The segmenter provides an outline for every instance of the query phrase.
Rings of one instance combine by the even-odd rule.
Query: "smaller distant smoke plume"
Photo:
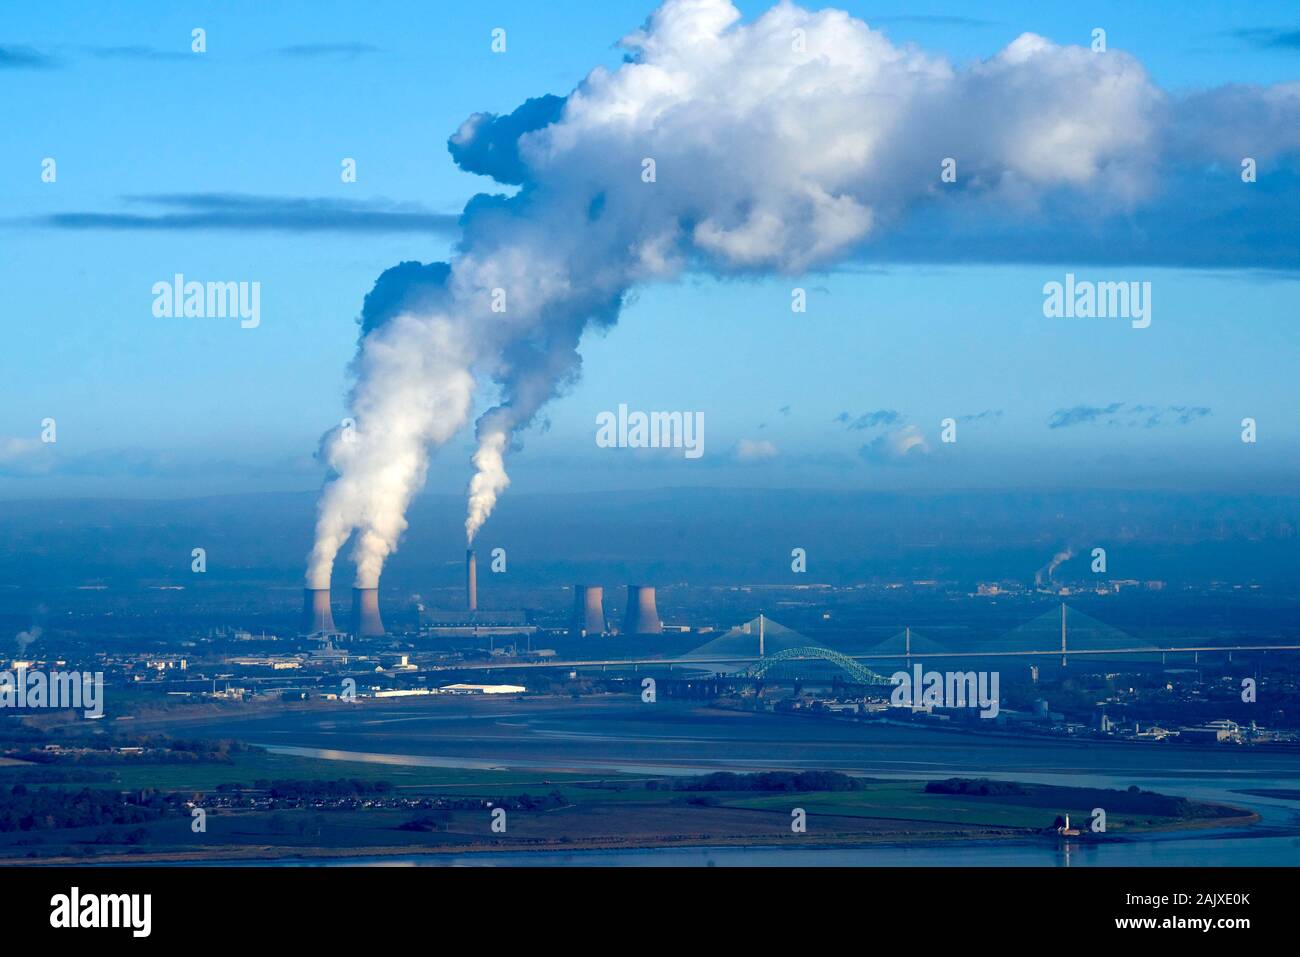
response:
[[[41,637],[43,630],[40,626],[33,626],[30,630],[26,630],[18,632],[14,639],[17,649],[17,653],[19,657],[25,655],[27,648]]]
[[[1074,556],[1073,548],[1068,547],[1056,553],[1048,564],[1039,569],[1035,574],[1035,586],[1041,586],[1050,581],[1057,567]]]
[[[479,435],[479,446],[471,459],[476,473],[471,478],[468,493],[468,512],[465,524],[467,545],[472,544],[478,531],[493,509],[500,493],[509,486],[510,480],[504,468],[504,455],[509,439],[509,432],[486,418],[480,422]]]

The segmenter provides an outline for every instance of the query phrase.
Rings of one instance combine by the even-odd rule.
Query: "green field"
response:
[[[1247,812],[1147,792],[1058,787],[963,779],[933,783],[826,776],[798,782],[793,775],[737,775],[671,779],[509,770],[476,770],[329,760],[252,750],[232,753],[230,762],[0,765],[0,809],[8,826],[0,828],[0,857],[10,860],[156,857],[162,859],[299,855],[337,855],[424,850],[568,847],[648,847],[671,844],[765,844],[791,839],[790,811],[802,807],[810,823],[809,840],[841,844],[884,842],[1055,838],[1050,829],[1066,813],[1086,831],[1094,807],[1107,809],[1107,837],[1157,828],[1174,828],[1249,816]],[[127,792],[150,790],[180,797],[215,792],[220,784],[254,787],[258,781],[339,781],[348,779],[392,784],[395,796],[477,800],[443,802],[436,827],[413,830],[402,825],[427,818],[430,809],[295,803],[260,808],[213,806],[205,834],[192,834],[185,805],[139,827],[132,822],[40,826],[29,807],[35,800],[13,785],[64,791],[68,802],[83,787],[95,794]],[[509,836],[492,833],[488,814],[497,801],[511,802]]]
[[[8,764],[0,767],[0,787],[29,782],[42,787],[154,790],[184,793],[214,791],[219,785],[236,783],[251,787],[258,780],[338,780],[387,781],[401,792],[468,797],[491,797],[558,790],[576,807],[705,806],[755,811],[783,811],[799,805],[811,814],[901,822],[921,822],[961,826],[1036,829],[1050,827],[1058,815],[1070,814],[1075,821],[1086,822],[1094,806],[1106,806],[1110,831],[1175,825],[1187,818],[1124,807],[1134,799],[1126,793],[1035,787],[1020,795],[927,794],[923,782],[872,780],[863,782],[862,790],[809,792],[685,791],[671,789],[666,782],[650,790],[642,777],[510,770],[482,770],[326,760],[253,750],[233,754],[230,763],[204,762],[168,764],[44,765]],[[33,779],[48,768],[68,777],[67,781],[43,782]],[[112,780],[95,780],[107,772]]]
[[[846,816],[878,819],[991,827],[1004,827],[1037,829],[1050,827],[1058,815],[1069,814],[1074,822],[1085,825],[1092,807],[1070,806],[1068,794],[1062,792],[1060,808],[1053,809],[1015,804],[984,797],[927,794],[919,782],[880,782],[871,784],[868,790],[851,792],[826,792],[804,795],[755,796],[751,794],[738,794],[724,802],[726,806],[768,810],[786,809],[797,804],[810,814]],[[1137,817],[1110,814],[1107,822],[1108,830],[1175,823],[1171,818]]]
[[[258,779],[327,780],[350,779],[391,782],[396,788],[465,793],[477,788],[485,793],[516,792],[592,778],[588,775],[510,770],[476,770],[344,761],[276,754],[259,750],[234,753],[230,762],[154,763],[99,765],[32,765],[17,763],[0,766],[0,786],[22,782],[45,767],[70,775],[69,781],[41,786],[76,787],[79,773],[86,786],[127,790],[150,789],[182,792],[215,790],[221,783],[239,783],[250,787]],[[95,776],[107,772],[113,774],[113,781],[95,781]]]

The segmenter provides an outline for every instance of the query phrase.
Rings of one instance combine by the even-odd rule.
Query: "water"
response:
[[[408,855],[334,860],[320,863],[425,866],[972,866],[1294,866],[1300,863],[1300,801],[1241,794],[1244,789],[1300,789],[1300,751],[1239,747],[1205,748],[963,734],[922,728],[722,712],[685,703],[661,703],[653,709],[617,701],[422,701],[221,720],[191,733],[261,742],[271,751],[336,760],[484,770],[504,768],[662,776],[711,772],[825,768],[878,778],[929,779],[961,775],[1080,787],[1145,789],[1248,808],[1262,818],[1257,826],[1129,835],[1126,840],[1062,847],[1055,841],[974,841],[859,847],[694,847],[565,851],[553,850]],[[302,860],[266,862],[300,866]]]
[[[866,847],[686,847],[568,851],[520,851],[411,855],[321,860],[270,860],[255,863],[271,866],[374,866],[513,867],[776,866],[889,867],[1036,866],[1061,867],[1084,866],[1172,866],[1203,867],[1212,860],[1215,866],[1283,866],[1300,864],[1300,834],[1249,839],[1205,837],[1169,839],[1141,839],[1130,842],[1062,847],[1053,842],[1017,843],[958,842],[928,845],[885,845]]]

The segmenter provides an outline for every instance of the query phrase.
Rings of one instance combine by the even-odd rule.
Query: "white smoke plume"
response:
[[[39,626],[33,626],[31,629],[18,632],[15,636],[14,640],[17,647],[17,653],[19,657],[23,656],[29,646],[40,638],[43,633],[43,629]]]
[[[1057,567],[1074,556],[1074,550],[1071,546],[1057,552],[1048,564],[1039,569],[1035,574],[1035,585],[1043,585],[1050,581]]]
[[[1078,196],[1088,209],[1127,210],[1151,193],[1166,151],[1206,142],[1186,108],[1154,86],[1138,61],[1121,51],[1099,54],[1025,33],[988,60],[964,66],[893,43],[861,21],[835,9],[811,12],[784,1],[747,25],[728,0],[668,0],[622,42],[627,58],[617,69],[595,68],[570,96],[533,98],[509,115],[475,114],[449,139],[449,150],[462,168],[520,188],[514,195],[476,195],[463,211],[461,243],[450,263],[403,263],[383,274],[366,300],[351,403],[356,428],[335,430],[323,440],[322,455],[336,473],[323,493],[308,581],[325,588],[338,550],[353,532],[358,586],[371,587],[405,527],[406,504],[425,479],[428,452],[465,427],[478,386],[492,383],[500,399],[479,421],[465,530],[471,542],[509,482],[504,459],[541,407],[580,374],[579,341],[587,325],[615,323],[625,294],[638,283],[672,278],[688,268],[716,274],[800,274],[860,255],[879,234],[917,208],[986,204],[1036,215],[1047,197]],[[1269,128],[1300,114],[1300,95],[1273,87]],[[958,159],[958,188],[940,182],[940,162]]]
[[[475,472],[470,482],[468,496],[468,514],[465,522],[467,543],[472,543],[477,532],[493,509],[499,495],[511,483],[504,467],[504,452],[510,435],[505,428],[480,429],[478,449],[471,459]]]
[[[357,383],[350,395],[356,426],[332,430],[323,442],[325,455],[338,474],[326,487],[319,505],[315,544],[309,560],[308,587],[328,588],[335,555],[354,529],[358,532],[354,551],[357,587],[376,587],[382,566],[406,527],[405,512],[411,496],[422,485],[427,467],[427,446],[445,443],[465,424],[470,410],[474,384],[464,349],[463,332],[445,319],[404,314],[367,334],[356,362]]]

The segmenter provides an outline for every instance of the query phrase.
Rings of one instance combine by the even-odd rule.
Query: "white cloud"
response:
[[[844,261],[921,206],[971,203],[973,209],[1032,210],[1050,193],[1084,194],[1090,209],[1125,208],[1150,194],[1175,131],[1195,147],[1205,145],[1186,115],[1196,102],[1170,101],[1135,58],[1116,49],[1100,54],[1026,33],[988,60],[965,66],[891,41],[841,10],[808,11],[784,1],[746,25],[728,0],[668,0],[623,45],[631,55],[617,69],[596,68],[566,100],[539,96],[506,117],[474,116],[457,130],[449,146],[465,170],[492,173],[523,188],[512,196],[474,197],[462,216],[463,238],[444,278],[424,272],[385,285],[386,321],[370,327],[353,365],[359,378],[349,402],[358,424],[347,440],[337,430],[325,440],[324,457],[341,474],[325,491],[308,578],[327,582],[338,548],[355,529],[359,584],[372,585],[405,526],[404,509],[425,478],[429,448],[442,445],[467,425],[474,391],[490,379],[503,399],[480,418],[467,531],[473,534],[509,481],[501,451],[581,369],[578,345],[586,325],[614,323],[624,296],[641,281],[673,278],[684,269],[795,274]],[[902,462],[929,451],[919,433],[903,429],[878,438],[862,454]],[[1295,95],[1275,87],[1266,123],[1270,130],[1300,116]],[[1242,102],[1215,103],[1239,116],[1243,143],[1255,125],[1247,104],[1261,98],[1258,89]],[[939,169],[947,156],[957,160],[957,183],[942,184]],[[646,158],[655,161],[654,182],[642,178]]]
[[[897,464],[922,458],[930,453],[930,448],[919,428],[910,424],[882,434],[860,448],[860,455],[869,462],[880,464]]]
[[[742,463],[758,463],[776,458],[779,453],[777,447],[769,440],[754,440],[743,438],[737,442],[734,451],[735,459]]]
[[[915,49],[895,47],[882,33],[838,10],[808,11],[785,2],[743,26],[735,9],[724,0],[671,0],[656,11],[645,28],[623,40],[636,59],[614,71],[596,69],[569,99],[560,122],[524,136],[521,152],[537,183],[606,193],[606,208],[635,225],[624,233],[634,248],[649,240],[656,252],[648,261],[669,272],[686,259],[702,255],[720,269],[768,269],[793,272],[835,260],[918,200],[943,198],[939,162],[952,155],[963,189],[1007,190],[1022,202],[1049,187],[1093,185],[1116,197],[1140,193],[1164,98],[1137,61],[1120,51],[1100,55],[1026,33],[990,60],[961,68]],[[644,157],[656,160],[657,183],[643,184],[638,174]],[[679,255],[671,261],[661,256],[665,235],[674,236]],[[803,31],[803,51],[795,50],[794,31]]]
[[[28,476],[48,473],[53,465],[52,446],[36,439],[12,437],[0,438],[0,475],[9,476]]]

